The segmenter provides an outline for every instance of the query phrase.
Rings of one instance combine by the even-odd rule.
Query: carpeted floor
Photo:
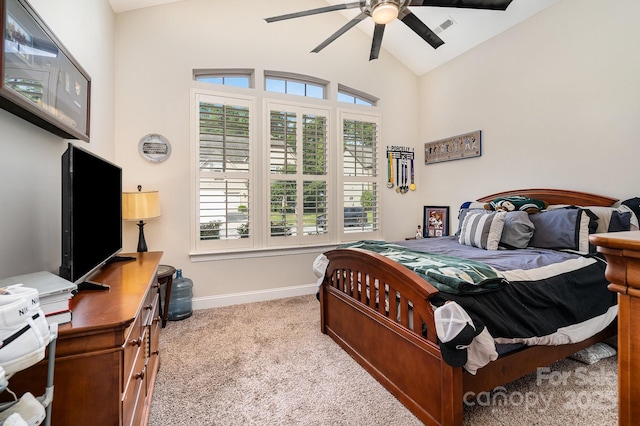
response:
[[[168,323],[160,333],[161,365],[154,393],[150,419],[150,426],[239,425],[396,425],[409,426],[422,424],[330,338],[319,331],[319,304],[313,295],[293,298],[197,311],[188,319]],[[617,425],[617,358],[611,357],[590,366],[568,359],[555,364],[545,370],[506,385],[491,394],[469,395],[465,408],[465,425]]]

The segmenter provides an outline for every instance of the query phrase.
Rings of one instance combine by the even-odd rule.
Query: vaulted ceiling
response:
[[[390,54],[403,63],[417,75],[421,75],[450,60],[489,39],[524,21],[539,12],[557,3],[562,0],[513,0],[506,11],[499,11],[441,7],[410,7],[411,12],[415,15],[431,29],[435,31],[445,43],[435,50],[400,20],[395,20],[385,26],[380,55]],[[116,13],[184,0],[110,0],[113,9]],[[303,0],[289,3],[290,7],[286,10],[274,10],[274,15],[298,12],[317,7],[317,2],[312,2],[307,6]],[[365,19],[352,30],[359,29],[373,38],[374,24],[371,19]],[[333,14],[343,14],[346,23],[360,13],[359,8],[329,12]],[[340,28],[327,28],[325,33],[317,35],[319,44]],[[350,3],[355,0],[325,0],[330,5]],[[318,14],[295,19],[322,19]],[[368,55],[369,51],[364,51],[361,55]],[[448,27],[441,31],[439,27]],[[310,51],[316,46],[309,46]]]

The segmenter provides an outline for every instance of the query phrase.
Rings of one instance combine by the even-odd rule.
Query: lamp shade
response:
[[[387,24],[394,20],[398,17],[399,11],[399,7],[395,2],[391,1],[382,1],[373,7],[372,14],[372,18],[376,24]]]
[[[158,191],[139,191],[137,192],[124,192],[122,198],[122,218],[125,220],[141,220],[158,217],[161,215]]]

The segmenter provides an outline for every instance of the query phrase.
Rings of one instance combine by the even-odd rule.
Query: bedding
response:
[[[426,279],[441,291],[456,294],[477,294],[495,290],[507,284],[500,273],[490,266],[479,261],[418,250],[413,250],[402,245],[380,241],[371,241],[365,240],[343,245],[342,248],[358,248],[378,253],[399,263]],[[434,239],[428,239],[425,241],[434,241]]]
[[[570,252],[533,247],[519,250],[487,250],[463,244],[454,236],[401,241],[394,243],[378,241],[362,241],[341,246],[369,250],[392,259],[429,280],[440,292],[430,299],[430,303],[437,308],[452,300],[463,308],[474,321],[484,324],[495,344],[560,345],[582,341],[607,327],[617,316],[616,294],[608,290],[605,275],[606,263],[598,256],[589,257]],[[474,348],[481,358],[496,351],[490,342],[487,346]],[[484,364],[471,356],[471,362],[464,367],[473,374]],[[462,271],[474,271],[469,274]]]

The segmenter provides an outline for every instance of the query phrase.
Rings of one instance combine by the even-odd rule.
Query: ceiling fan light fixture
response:
[[[387,24],[394,20],[398,17],[399,12],[399,8],[397,4],[393,2],[381,2],[375,6],[372,11],[371,14],[373,21],[377,24]]]

